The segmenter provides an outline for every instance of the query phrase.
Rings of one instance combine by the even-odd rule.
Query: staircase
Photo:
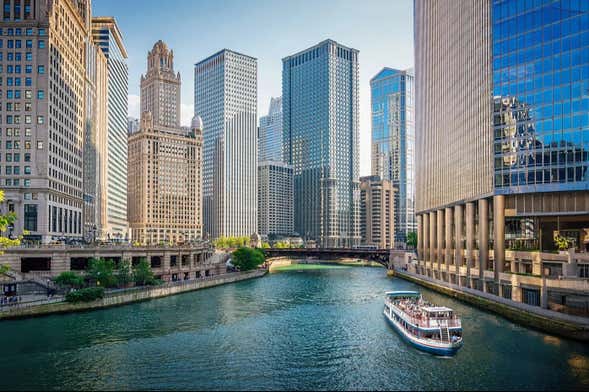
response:
[[[441,326],[440,329],[440,334],[442,342],[448,342],[450,341],[449,332],[448,328],[445,326]]]

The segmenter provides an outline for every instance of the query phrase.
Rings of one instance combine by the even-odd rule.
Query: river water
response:
[[[372,389],[521,389],[589,389],[589,345],[550,336],[518,326],[503,319],[399,279],[387,278],[383,269],[362,267],[335,267],[274,273],[262,278],[105,310],[32,319],[0,322],[0,389],[110,389],[115,390],[144,389],[339,389],[343,390]],[[462,316],[465,344],[455,358],[441,358],[422,353],[407,345],[386,322],[382,314],[384,291],[417,288],[432,302],[454,308]]]

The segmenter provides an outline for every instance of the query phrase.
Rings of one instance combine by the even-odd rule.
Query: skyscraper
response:
[[[128,199],[130,228],[133,240],[143,243],[154,244],[162,242],[184,242],[196,240],[202,236],[202,120],[197,115],[193,118],[191,128],[187,129],[179,127],[177,113],[172,107],[179,108],[180,76],[175,76],[172,53],[162,41],[158,41],[147,56],[148,73],[141,80],[142,90],[142,108],[149,109],[142,113],[139,131],[128,135],[129,154],[128,173],[129,190]],[[158,113],[159,121],[154,120],[151,109]],[[148,94],[150,98],[144,99],[143,94]]]
[[[250,235],[257,231],[257,59],[230,50],[224,49],[195,64],[195,114],[201,115],[204,126],[204,156],[203,189],[204,229],[209,237]]]
[[[5,201],[1,207],[2,212],[14,211],[18,218],[8,235],[17,236],[26,231],[25,239],[46,242],[58,237],[81,238],[83,233],[83,152],[85,125],[86,75],[86,45],[89,35],[90,1],[59,0],[55,1],[33,1],[24,6],[19,2],[5,2],[2,11],[2,34],[0,40],[6,49],[0,63],[4,71],[2,91],[0,151],[1,186],[5,193]]]
[[[260,121],[258,140],[258,162],[270,161],[281,162],[283,158],[282,155],[282,125],[283,121],[282,110],[282,97],[272,98],[271,99],[268,115],[260,117]]]
[[[383,180],[377,176],[360,177],[360,223],[361,239],[363,244],[376,246],[382,249],[394,247],[394,228],[395,222],[394,217],[395,189],[390,180]]]
[[[371,91],[372,137],[371,156],[372,174],[386,180],[390,180],[396,189],[394,206],[395,232],[395,247],[405,247],[408,233],[416,230],[414,211],[415,141],[414,110],[414,76],[412,70],[402,71],[389,68],[385,68],[370,80]]]
[[[589,10],[583,2],[562,2],[547,0],[531,2],[492,0],[477,3],[466,1],[458,3],[417,0],[415,4],[417,144],[417,209],[419,258],[424,262],[421,272],[445,281],[476,288],[532,304],[539,304],[540,283],[530,281],[525,289],[515,286],[517,279],[504,275],[504,271],[543,274],[546,267],[552,275],[579,276],[585,270],[569,267],[536,252],[556,250],[555,236],[566,237],[577,251],[587,249],[589,226],[589,129],[587,89],[589,82],[588,60]],[[517,257],[505,248],[522,251]]]
[[[292,235],[294,226],[293,206],[293,180],[292,167],[281,162],[271,161],[259,162],[258,169],[258,233],[261,235],[275,237]]]
[[[101,220],[97,236],[106,239],[121,239],[127,236],[128,227],[127,210],[127,143],[128,79],[127,54],[121,34],[114,18],[110,17],[93,17],[92,22],[92,34],[94,42],[101,50],[107,61],[107,92],[106,96],[107,120],[107,130],[104,143],[98,147],[103,149],[101,179],[99,188],[102,193]]]
[[[160,127],[177,128],[180,124],[181,113],[180,96],[180,92],[181,80],[179,72],[175,74],[173,63],[174,56],[173,51],[168,49],[167,45],[163,41],[159,40],[154,45],[152,50],[148,52],[147,73],[141,76],[141,113],[148,111],[152,113],[152,119],[155,127]]]
[[[283,59],[282,95],[283,103],[283,147],[284,161],[293,166],[295,206],[295,229],[303,238],[317,240],[321,247],[348,247],[360,243],[359,224],[358,132],[358,50],[343,46],[332,40],[326,40],[310,48]]]

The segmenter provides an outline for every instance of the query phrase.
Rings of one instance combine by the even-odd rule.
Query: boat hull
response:
[[[395,322],[389,318],[389,316],[385,313],[383,313],[384,317],[397,333],[407,342],[416,348],[422,351],[439,356],[454,356],[462,346],[462,341],[458,344],[446,344],[434,345],[423,342],[415,338]]]

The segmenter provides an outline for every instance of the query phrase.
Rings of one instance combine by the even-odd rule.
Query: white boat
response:
[[[463,343],[461,321],[451,308],[435,306],[424,300],[419,292],[413,291],[394,291],[386,293],[384,315],[396,331],[408,342],[419,349],[437,355],[452,356],[462,347]]]

